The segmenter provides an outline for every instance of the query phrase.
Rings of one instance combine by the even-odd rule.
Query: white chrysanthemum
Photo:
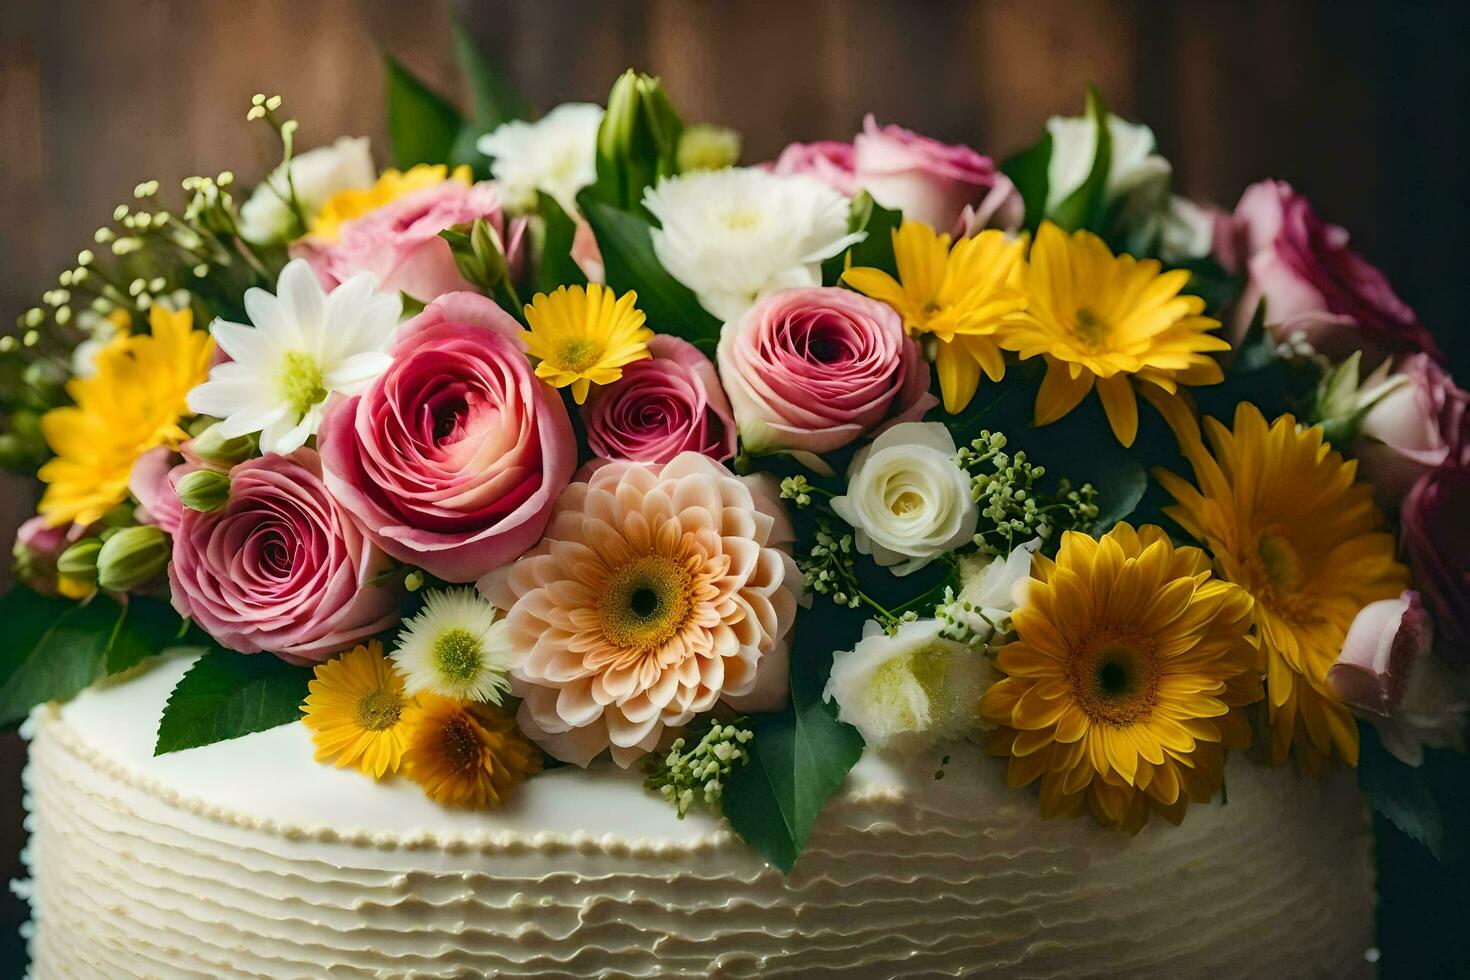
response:
[[[308,220],[334,195],[340,191],[370,187],[377,178],[366,137],[341,137],[331,146],[320,147],[295,155],[290,164],[291,182],[287,184],[285,163],[279,166],[261,182],[240,208],[241,235],[249,241],[262,244],[278,243],[286,240],[294,228],[300,232],[288,200],[293,186],[297,201]]]
[[[425,691],[464,700],[490,702],[499,705],[510,688],[508,676],[515,655],[504,617],[497,618],[497,609],[471,588],[459,588],[428,593],[424,608],[405,623],[391,656],[409,694]]]
[[[1010,615],[1023,601],[1024,584],[1029,580],[1032,558],[1042,543],[1039,537],[1016,546],[1005,558],[974,553],[961,557],[958,562],[961,585],[960,592],[938,610],[939,617],[951,624],[946,632],[963,634],[963,638],[982,644],[989,642],[996,633],[1008,631]]]
[[[479,139],[477,148],[492,159],[491,172],[499,187],[505,204],[513,210],[527,210],[535,208],[538,190],[547,193],[569,214],[577,214],[576,194],[596,179],[596,141],[604,110],[595,104],[565,103],[533,122],[509,121]]]
[[[376,292],[376,278],[366,273],[353,277],[327,295],[305,260],[289,262],[278,279],[276,295],[256,287],[245,292],[244,305],[253,326],[216,319],[210,329],[220,348],[233,360],[212,367],[208,380],[190,392],[187,403],[192,411],[221,419],[219,434],[229,439],[260,431],[260,446],[265,452],[288,453],[302,446],[317,431],[328,395],[335,393],[350,395],[359,392],[392,363],[386,351],[396,331],[402,306],[400,296]]]
[[[821,263],[864,237],[848,232],[849,200],[822,182],[808,176],[778,176],[757,168],[731,168],[666,178],[645,191],[643,203],[662,225],[651,232],[655,254],[667,272],[692,290],[707,311],[726,320],[736,318],[760,297],[781,289],[821,285]]]
[[[990,669],[984,653],[943,635],[944,623],[931,619],[902,623],[891,636],[870,620],[865,626],[863,637],[851,651],[837,652],[823,699],[837,702],[839,719],[857,728],[868,745],[878,748],[918,749],[965,734],[977,724],[979,703]]]

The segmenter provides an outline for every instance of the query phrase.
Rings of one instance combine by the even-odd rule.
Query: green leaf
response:
[[[395,166],[404,170],[418,163],[448,163],[461,127],[461,116],[457,109],[418,80],[390,55],[384,54],[387,79],[387,118]]]
[[[850,232],[865,231],[867,237],[853,245],[844,252],[827,260],[823,265],[823,281],[827,283],[829,274],[833,272],[831,283],[840,281],[841,272],[847,267],[858,268],[870,267],[879,269],[897,278],[897,269],[893,248],[892,233],[902,224],[902,212],[878,205],[866,191],[861,191],[853,199],[849,224]]]
[[[158,654],[182,638],[188,626],[168,602],[145,596],[130,596],[127,604],[118,617],[104,652],[104,672],[110,676],[132,668],[149,656]]]
[[[701,306],[692,291],[672,277],[660,264],[653,250],[650,224],[638,215],[618,210],[600,202],[585,192],[579,196],[579,203],[595,235],[605,265],[607,285],[619,294],[633,289],[638,295],[637,305],[646,315],[649,327],[655,331],[681,337],[711,354],[718,341],[721,323]]]
[[[837,720],[835,706],[822,701],[822,693],[832,662],[830,630],[808,631],[821,646],[807,650],[797,641],[792,650],[791,705],[781,713],[754,717],[749,764],[732,772],[723,797],[723,812],[736,832],[769,862],[787,874],[808,842],[814,821],[829,798],[863,754],[864,741],[855,729]]]
[[[1087,113],[1093,120],[1097,134],[1096,144],[1092,167],[1086,180],[1065,199],[1059,203],[1050,217],[1062,229],[1069,232],[1083,229],[1102,234],[1107,220],[1107,203],[1106,186],[1111,164],[1111,134],[1107,124],[1108,112],[1097,89],[1089,85],[1087,95]]]
[[[1046,203],[1049,192],[1049,165],[1053,147],[1049,131],[1034,145],[1002,163],[1001,170],[1016,186],[1024,202],[1024,228],[1034,233],[1044,216]]]
[[[472,120],[481,133],[488,132],[508,121],[524,119],[529,116],[529,106],[493,61],[484,54],[456,17],[450,26],[455,59],[469,81],[472,97]]]
[[[206,650],[178,682],[168,700],[159,725],[155,755],[201,746],[290,723],[300,718],[300,707],[307,694],[312,672],[306,668],[291,665],[267,653],[246,655],[216,647]]]
[[[536,270],[536,291],[548,293],[563,285],[587,285],[587,277],[571,256],[576,225],[554,198],[543,192],[538,193],[538,211],[543,229],[539,263]]]
[[[427,303],[405,292],[400,290],[400,298],[402,305],[402,314],[404,318],[410,318],[419,314],[426,308]]]
[[[84,603],[41,595],[17,586],[0,599],[0,621],[4,621],[8,636],[0,651],[0,726],[11,726],[23,720],[33,706],[51,700],[68,700],[90,685],[103,673],[105,654],[121,610],[117,604],[101,593]]]
[[[1360,787],[1372,807],[1408,836],[1422,844],[1438,859],[1443,859],[1446,841],[1443,815],[1421,768],[1408,766],[1394,757],[1384,748],[1370,725],[1360,724],[1360,755],[1358,773]]]

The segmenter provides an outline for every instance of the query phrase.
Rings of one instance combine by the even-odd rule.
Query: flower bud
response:
[[[66,548],[57,559],[57,570],[60,575],[83,581],[96,581],[98,558],[102,543],[100,539],[94,537],[84,539]]]
[[[186,474],[178,481],[175,489],[181,503],[186,507],[202,513],[209,513],[219,509],[228,502],[230,489],[230,477],[226,473],[208,469],[199,469]]]
[[[717,170],[732,166],[738,161],[741,149],[741,138],[739,133],[732,129],[705,124],[696,124],[685,129],[678,140],[677,161],[680,172],[704,170]]]
[[[254,456],[257,451],[257,441],[254,433],[230,438],[221,433],[219,423],[214,423],[192,439],[187,446],[191,454],[205,462],[217,465],[231,466]]]
[[[163,571],[171,554],[170,538],[161,529],[149,525],[141,525],[117,530],[103,543],[96,557],[97,584],[110,591],[126,592],[151,580]]]
[[[683,125],[658,79],[629,70],[619,78],[609,94],[606,113],[597,139],[597,180],[593,189],[598,198],[623,210],[638,209],[645,188],[656,183],[659,178],[674,175],[678,171],[677,153]]]

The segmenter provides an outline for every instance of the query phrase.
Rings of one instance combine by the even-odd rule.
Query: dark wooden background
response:
[[[229,168],[245,179],[257,178],[272,161],[261,130],[243,119],[252,92],[280,93],[307,147],[345,133],[371,135],[380,161],[386,160],[380,51],[387,50],[446,93],[460,90],[449,56],[447,25],[454,9],[529,98],[544,108],[568,99],[600,101],[617,72],[631,65],[662,76],[686,118],[730,124],[746,133],[746,161],[770,158],[790,139],[846,138],[866,113],[1002,157],[1036,138],[1048,114],[1080,112],[1084,83],[1096,83],[1116,112],[1152,125],[1185,193],[1228,206],[1251,180],[1286,177],[1310,195],[1324,215],[1343,224],[1443,340],[1463,378],[1470,375],[1465,306],[1470,206],[1466,160],[1470,17],[1467,3],[1099,0],[728,0],[461,0],[0,0],[0,315],[13,316],[29,306],[135,183],[151,176],[172,187],[184,176]],[[1385,975],[1465,964],[1464,943],[1452,951],[1442,931],[1466,905],[1416,853],[1395,841],[1385,845]],[[0,739],[0,876],[12,870],[20,842],[18,773],[23,747],[11,735]],[[0,482],[0,539],[34,502],[30,486]],[[15,955],[14,926],[24,911],[0,897],[0,973]]]

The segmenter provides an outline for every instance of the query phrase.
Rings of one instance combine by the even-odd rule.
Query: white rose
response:
[[[832,507],[841,518],[854,527],[857,549],[900,576],[910,574],[936,558],[970,541],[978,522],[978,506],[972,498],[970,476],[955,463],[956,447],[947,429],[939,423],[908,422],[892,426],[856,454],[849,471],[847,493],[832,500]]]
[[[294,156],[290,165],[291,180],[297,200],[308,219],[340,191],[370,187],[377,178],[366,137],[341,137],[331,146],[316,148]],[[265,178],[240,208],[241,234],[249,241],[260,244],[272,244],[284,241],[293,231],[293,214],[286,200],[290,192],[285,175],[285,165],[280,165]]]
[[[959,562],[961,588],[954,600],[944,605],[942,618],[962,629],[976,642],[987,643],[996,633],[1008,630],[1010,614],[1023,602],[1026,585],[1030,580],[1032,557],[1043,541],[1038,537],[1017,546],[1005,558],[974,553],[961,558]]]
[[[943,739],[960,737],[976,725],[979,700],[990,672],[988,660],[982,652],[942,635],[943,624],[933,619],[902,623],[891,636],[870,620],[865,626],[863,637],[852,650],[837,652],[823,699],[837,702],[839,719],[857,728],[869,746],[876,748],[920,749]]]

